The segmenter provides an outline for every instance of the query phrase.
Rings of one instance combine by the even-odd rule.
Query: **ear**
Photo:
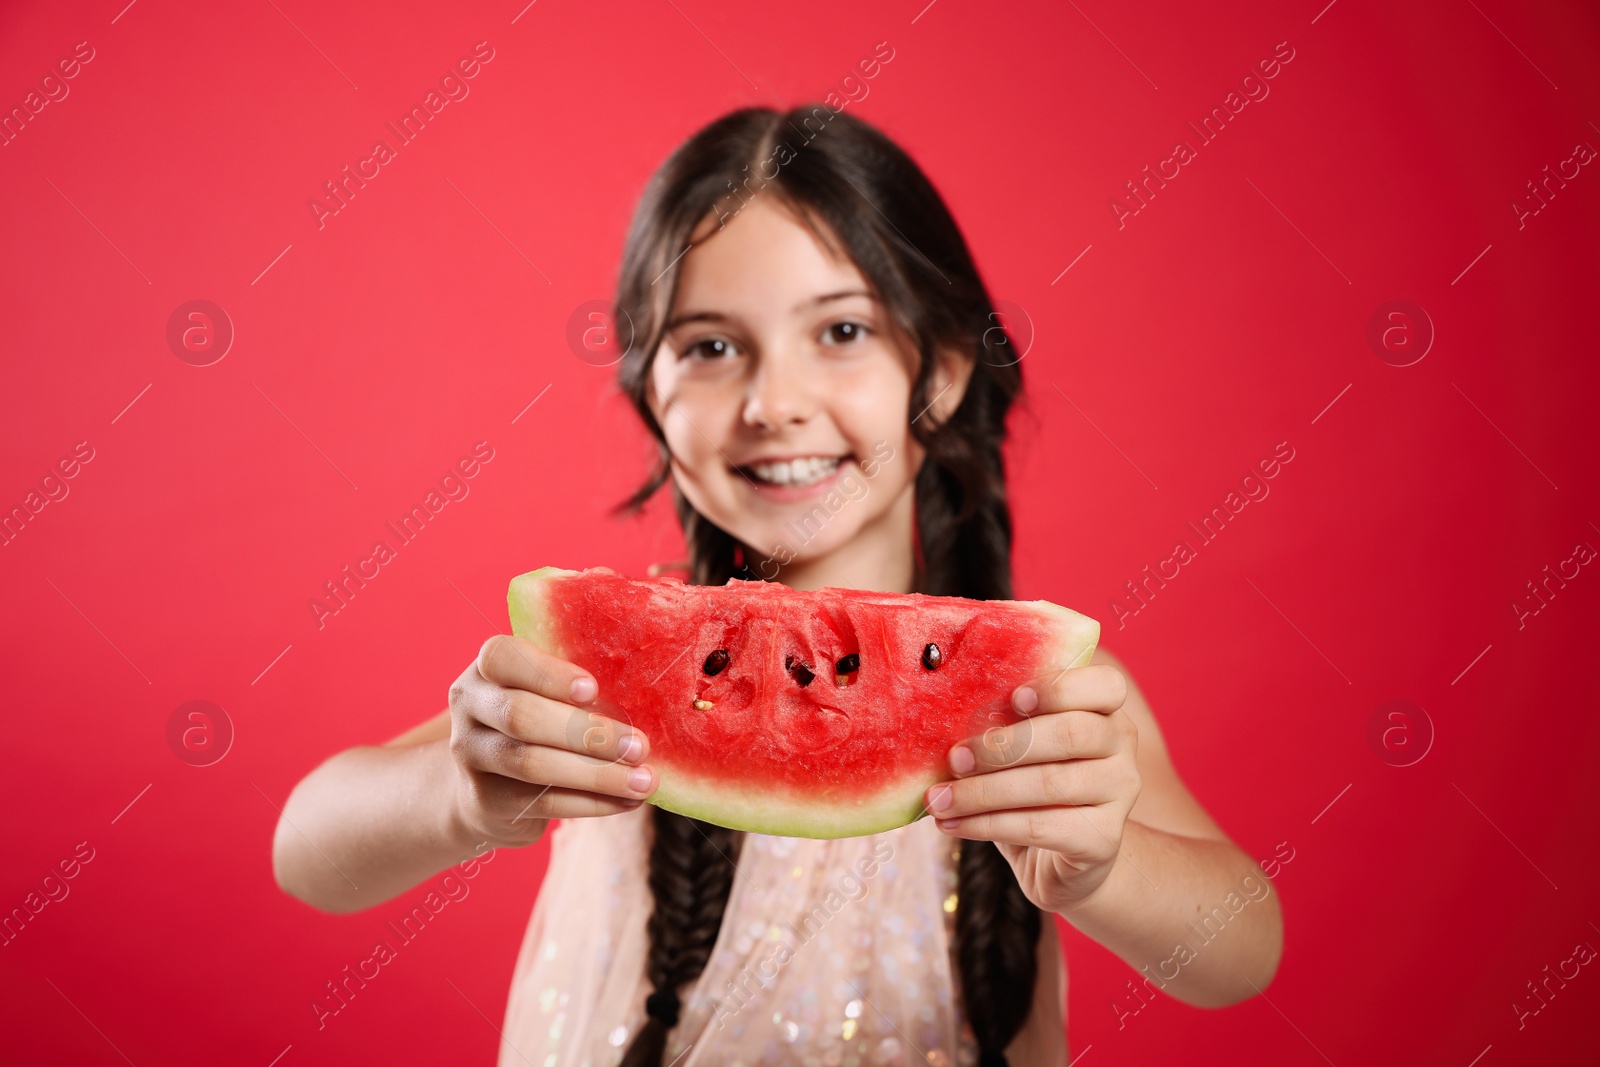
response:
[[[975,367],[975,354],[950,347],[943,347],[936,352],[930,383],[929,396],[933,398],[928,414],[936,425],[942,424],[957,410],[964,396]]]

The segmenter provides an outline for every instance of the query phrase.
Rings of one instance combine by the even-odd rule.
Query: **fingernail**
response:
[[[634,762],[641,756],[643,747],[636,735],[630,734],[619,740],[619,754],[621,759],[628,762]]]
[[[649,771],[642,768],[638,768],[629,773],[627,781],[630,788],[638,792],[643,792],[649,789],[651,782],[651,775]]]
[[[975,757],[971,750],[964,745],[953,748],[950,757],[950,764],[956,773],[967,773],[975,768]]]
[[[573,701],[577,703],[586,703],[594,699],[597,694],[597,683],[590,677],[585,676],[575,679],[571,684],[570,690]]]
[[[935,820],[940,829],[947,830],[952,830],[959,826],[961,821],[958,817],[953,819]]]
[[[1013,697],[1013,705],[1019,712],[1028,713],[1038,709],[1038,695],[1034,689],[1024,685],[1016,690]]]
[[[952,797],[949,787],[941,786],[935,788],[929,799],[929,810],[935,812],[942,811],[950,805]]]

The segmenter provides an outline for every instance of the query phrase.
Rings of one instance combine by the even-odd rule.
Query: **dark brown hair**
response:
[[[909,410],[921,413],[936,398],[928,395],[936,350],[954,348],[973,361],[973,373],[959,406],[941,423],[930,413],[914,419],[909,429],[927,453],[915,481],[917,591],[982,599],[1010,599],[1012,532],[1001,449],[1007,411],[1021,388],[1018,361],[959,230],[939,194],[911,158],[873,125],[818,104],[785,112],[755,107],[736,110],[703,127],[673,152],[652,177],[636,209],[623,254],[617,293],[618,322],[631,321],[634,341],[619,367],[620,384],[658,443],[657,467],[621,510],[635,510],[671,479],[667,444],[647,400],[647,378],[676,294],[679,263],[698,224],[713,213],[723,224],[753,197],[774,197],[831,249],[842,247],[918,357]],[[676,992],[699,977],[716,942],[743,834],[654,808],[649,880],[655,905],[649,926],[647,1021],[627,1050],[622,1067],[658,1067],[680,1007]],[[1004,1064],[1004,1050],[1021,1029],[1032,1006],[1042,914],[1023,894],[1009,864],[991,842],[963,841],[960,845],[955,941],[961,1000],[986,1067]],[[731,577],[751,577],[748,548],[694,510],[674,484],[674,503],[688,543],[691,582],[722,585]]]

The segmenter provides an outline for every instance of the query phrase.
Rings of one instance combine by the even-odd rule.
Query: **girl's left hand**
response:
[[[1122,708],[1127,695],[1126,678],[1115,666],[1096,664],[1064,670],[1014,690],[1011,705],[1027,718],[1015,724],[990,729],[951,748],[950,761],[956,779],[931,786],[924,799],[939,828],[952,837],[993,841],[1010,863],[1028,900],[1047,912],[1064,913],[1104,883],[1118,855],[1126,819],[1141,789],[1136,762],[1138,728]]]

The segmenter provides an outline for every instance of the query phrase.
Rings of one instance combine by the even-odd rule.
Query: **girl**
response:
[[[1147,702],[1109,652],[1015,690],[1022,723],[951,748],[949,779],[927,791],[929,817],[872,837],[825,841],[737,833],[641,804],[657,785],[647,736],[586,709],[598,692],[592,676],[519,638],[492,637],[450,690],[450,709],[386,745],[342,752],[309,775],[289,797],[274,845],[275,871],[283,889],[326,911],[365,909],[484,849],[532,845],[558,819],[549,865],[515,969],[500,1051],[501,1067],[909,1063],[1065,1065],[1065,974],[1053,917],[1059,915],[1143,972],[1142,985],[1199,1006],[1226,1006],[1269,984],[1281,953],[1281,915],[1255,864],[1229,840],[1178,780]],[[641,341],[620,362],[621,384],[659,444],[659,466],[627,505],[636,508],[669,481],[687,541],[691,582],[773,578],[798,589],[829,586],[1009,599],[1011,528],[1000,445],[1021,373],[957,225],[916,163],[870,124],[822,108],[736,110],[698,132],[668,158],[645,192],[626,240],[617,303]],[[817,508],[830,491],[847,494],[842,507]]]

